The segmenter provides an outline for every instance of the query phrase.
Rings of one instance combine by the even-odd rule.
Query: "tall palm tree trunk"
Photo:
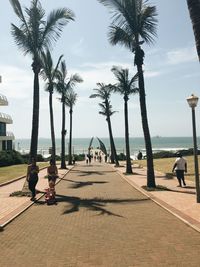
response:
[[[145,89],[144,83],[144,79],[142,65],[140,64],[141,65],[137,65],[138,74],[139,88],[139,95],[141,112],[142,124],[145,142],[146,151],[147,161],[147,186],[155,188],[156,187],[154,169],[153,160],[153,156],[152,149],[151,140],[148,123],[146,106]]]
[[[34,75],[34,81],[33,100],[33,106],[32,125],[31,142],[30,149],[30,153],[29,162],[31,162],[31,159],[34,158],[36,159],[37,157],[38,139],[39,121],[39,81],[39,75],[40,67],[38,67],[37,63],[33,62],[32,67],[33,67]]]
[[[49,93],[49,101],[50,117],[50,122],[51,134],[52,148],[51,157],[55,164],[56,156],[56,150],[55,137],[54,124],[53,109],[53,103],[52,105],[53,100],[52,102],[53,94],[51,90]]]
[[[199,59],[200,61],[200,1],[198,0],[187,0],[188,10],[189,10],[190,16],[192,23],[194,35],[195,37],[196,47]]]
[[[69,153],[68,164],[71,165],[72,165],[72,109],[70,109],[70,126],[69,141]]]
[[[108,127],[110,139],[111,153],[111,163],[115,163],[116,166],[119,166],[119,164],[117,156],[116,149],[113,136],[112,131],[111,123],[110,118],[111,117],[107,116]]]
[[[128,106],[127,101],[125,98],[124,105],[124,109],[125,125],[125,134],[126,150],[126,172],[127,174],[131,174],[133,173],[132,170],[130,155],[130,151],[129,138],[129,132],[128,115]]]
[[[61,139],[61,169],[66,169],[65,154],[65,136],[66,132],[65,127],[65,102],[62,96],[62,124]]]

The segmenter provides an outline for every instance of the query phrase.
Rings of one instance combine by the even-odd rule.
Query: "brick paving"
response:
[[[32,205],[32,202],[29,197],[10,197],[10,194],[14,192],[22,190],[23,186],[25,182],[25,178],[22,178],[6,185],[0,187],[0,225],[3,226],[6,224],[19,213],[23,210],[27,208],[31,205]],[[48,187],[48,181],[45,177],[46,173],[47,175],[47,170],[43,168],[39,173],[39,179],[36,187],[39,191],[44,192],[44,189]],[[68,171],[66,170],[58,169],[59,176],[62,177]],[[38,198],[42,196],[42,194],[37,194]]]
[[[169,213],[130,185],[117,172],[108,165],[95,163],[91,166],[83,165],[76,165],[56,186],[58,205],[49,206],[45,204],[44,199],[40,200],[25,212],[5,227],[4,231],[0,233],[0,266],[10,267],[15,266],[45,266],[92,267],[101,266],[105,267],[162,266],[199,266],[200,258],[200,234]]]

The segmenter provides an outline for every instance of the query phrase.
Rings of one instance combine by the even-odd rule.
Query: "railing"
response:
[[[13,122],[13,121],[10,115],[4,113],[0,113],[0,122],[4,122],[8,124],[12,124]]]
[[[8,105],[8,101],[6,97],[6,96],[0,94],[0,105]]]
[[[14,137],[14,134],[11,132],[6,132],[6,136],[9,137]]]

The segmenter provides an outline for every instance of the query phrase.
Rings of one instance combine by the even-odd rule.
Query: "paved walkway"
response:
[[[29,197],[10,197],[10,194],[14,192],[22,190],[23,186],[25,182],[25,178],[17,180],[14,182],[0,187],[0,226],[4,226],[8,223],[19,214],[33,204]],[[45,177],[47,173],[46,167],[45,169],[40,170],[39,175],[39,180],[36,187],[39,191],[44,192],[44,189],[48,187],[48,181]],[[68,170],[64,170],[58,169],[59,175],[61,178],[65,175]],[[39,198],[44,194],[37,194],[37,198]]]
[[[177,179],[175,177],[172,179],[167,178],[164,174],[159,172],[155,172],[156,178],[156,184],[167,188],[170,191],[154,191],[148,192],[142,189],[142,186],[147,184],[146,172],[146,168],[133,167],[133,175],[124,175],[125,169],[125,167],[121,167],[116,170],[123,175],[123,177],[132,185],[143,193],[146,194],[157,203],[187,223],[195,229],[200,232],[200,203],[196,203],[196,190],[194,182],[186,181],[187,185],[186,187],[177,187],[178,183]]]
[[[200,258],[200,234],[151,200],[128,183],[121,175],[119,170],[123,168],[114,169],[109,165],[95,163],[90,166],[86,165],[76,165],[56,186],[58,205],[47,206],[43,198],[5,227],[4,231],[0,233],[0,266],[10,267],[15,266],[56,266],[79,267],[94,267],[99,266],[103,267],[164,266],[199,266]]]

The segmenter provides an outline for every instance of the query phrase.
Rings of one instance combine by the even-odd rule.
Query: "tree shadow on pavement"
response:
[[[109,204],[122,204],[135,203],[145,201],[150,201],[150,199],[149,198],[133,199],[106,199],[98,198],[84,199],[77,197],[61,195],[56,195],[57,201],[58,202],[65,202],[69,204],[69,208],[68,206],[65,211],[64,209],[63,215],[68,214],[75,212],[79,212],[80,208],[85,208],[92,211],[99,212],[98,216],[99,215],[110,215],[120,217],[124,217],[120,215],[112,212],[106,209],[106,205]]]
[[[113,173],[117,171],[90,171],[76,170],[72,170],[71,173],[76,173],[78,177],[79,176],[85,176],[98,175],[102,175],[106,173]]]
[[[68,179],[64,179],[66,178],[62,179],[63,180],[68,181],[72,183],[75,183],[73,184],[72,184],[68,187],[71,188],[77,189],[79,188],[87,186],[90,186],[94,184],[104,184],[109,182],[105,181],[84,181],[86,182],[82,181],[76,181]]]

